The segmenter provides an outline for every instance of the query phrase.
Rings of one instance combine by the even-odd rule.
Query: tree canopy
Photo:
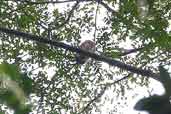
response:
[[[117,108],[121,105],[119,101],[115,103],[114,99],[119,98],[126,103],[127,96],[125,95],[126,91],[134,89],[130,84],[136,84],[136,86],[148,86],[150,78],[160,81],[158,66],[161,65],[169,69],[171,66],[171,0],[0,0],[0,85],[0,96],[10,100],[5,101],[1,101],[0,113],[8,112],[7,109],[14,110],[15,114],[24,113],[28,114],[29,112],[45,114],[92,114],[96,112],[100,112],[106,101],[110,101],[113,109],[108,111],[111,113],[123,112]],[[84,40],[93,40],[96,44],[96,52],[92,53],[85,50],[80,49],[79,44]],[[76,64],[75,53],[80,53],[91,58],[84,65]],[[110,90],[113,95],[105,95]],[[30,105],[19,106],[23,102]],[[4,83],[10,86],[4,86]]]

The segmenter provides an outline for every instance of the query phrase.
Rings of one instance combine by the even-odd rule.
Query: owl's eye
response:
[[[92,52],[95,52],[95,42],[94,42],[90,40],[86,40],[82,43],[81,44],[79,47],[84,50]],[[76,56],[76,60],[77,64],[83,64],[90,58],[81,54],[77,53]]]

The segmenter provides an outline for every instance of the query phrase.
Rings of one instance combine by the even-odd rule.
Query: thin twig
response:
[[[101,98],[101,97],[105,92],[107,88],[107,86],[105,86],[96,97],[95,97],[91,100],[89,102],[78,114],[82,114],[92,103],[96,101],[100,98]]]
[[[127,76],[122,77],[122,78],[110,83],[102,84],[97,85],[100,86],[104,85],[109,87],[110,86],[120,82],[126,79],[127,79],[133,75],[128,74]]]
[[[112,83],[102,84],[99,85],[102,86],[102,85],[105,86],[97,96],[91,100],[89,102],[80,112],[80,114],[84,112],[92,103],[96,101],[101,97],[102,97],[103,93],[104,94],[108,87],[110,87],[110,86],[115,84],[128,78],[132,76],[129,74],[128,75],[122,78],[117,80]]]
[[[143,47],[142,47],[134,49],[127,50],[127,51],[120,54],[118,55],[121,56],[125,56],[129,54],[137,52],[144,49],[146,46],[145,46]]]
[[[74,12],[74,11],[78,5],[79,3],[79,1],[77,1],[72,8],[69,14],[68,15],[67,19],[61,24],[60,25],[56,27],[57,26],[52,27],[52,29],[56,29],[57,28],[58,29],[62,27],[69,22],[70,19]]]
[[[97,25],[97,19],[99,6],[99,1],[97,5],[96,11],[95,14],[96,12],[95,17],[95,25],[94,38],[94,42],[96,42],[96,37]]]
[[[109,4],[107,4],[102,1],[101,0],[100,4],[105,7],[108,11],[114,14],[119,14],[117,12],[110,7],[107,5]]]

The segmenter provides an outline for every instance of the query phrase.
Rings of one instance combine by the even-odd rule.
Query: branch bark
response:
[[[14,35],[19,36],[17,37],[22,37],[23,39],[35,41],[42,43],[48,44],[52,46],[59,47],[57,48],[62,48],[68,50],[72,52],[80,53],[90,57],[96,60],[105,62],[109,64],[110,65],[115,66],[117,67],[131,72],[134,73],[144,76],[150,77],[154,79],[159,81],[159,75],[154,73],[150,70],[145,70],[135,67],[131,65],[128,65],[124,63],[119,61],[112,58],[101,55],[100,55],[86,51],[87,50],[83,50],[79,48],[72,46],[69,45],[64,43],[50,40],[47,38],[46,38],[39,36],[34,35],[27,33],[14,30],[2,27],[0,27],[0,31],[7,34]]]
[[[27,0],[18,0],[18,2],[23,2],[34,5],[45,4],[52,4],[63,3],[67,3],[72,2],[77,0],[69,0],[57,1],[59,0],[53,1],[46,1],[38,2]],[[11,1],[13,0],[8,0]]]
[[[92,2],[95,0],[69,0],[57,1],[59,0],[55,1],[46,1],[42,2],[44,1],[40,2],[37,2],[33,1],[35,2],[28,0],[18,0],[18,2],[24,2],[28,4],[34,5],[45,4],[56,4],[63,3],[76,2],[74,1],[79,2]],[[119,14],[115,11],[110,7],[109,6],[106,2],[105,4],[102,0],[96,0],[94,1],[99,3],[104,7],[110,12],[112,12],[114,14]],[[12,0],[7,0],[10,1],[14,1]]]

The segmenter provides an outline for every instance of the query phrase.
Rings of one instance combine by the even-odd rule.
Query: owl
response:
[[[80,44],[79,48],[83,49],[83,50],[91,52],[95,52],[95,42],[94,42],[90,40],[85,40],[84,42]],[[82,54],[77,53],[76,56],[76,60],[77,64],[83,64],[90,58]]]

